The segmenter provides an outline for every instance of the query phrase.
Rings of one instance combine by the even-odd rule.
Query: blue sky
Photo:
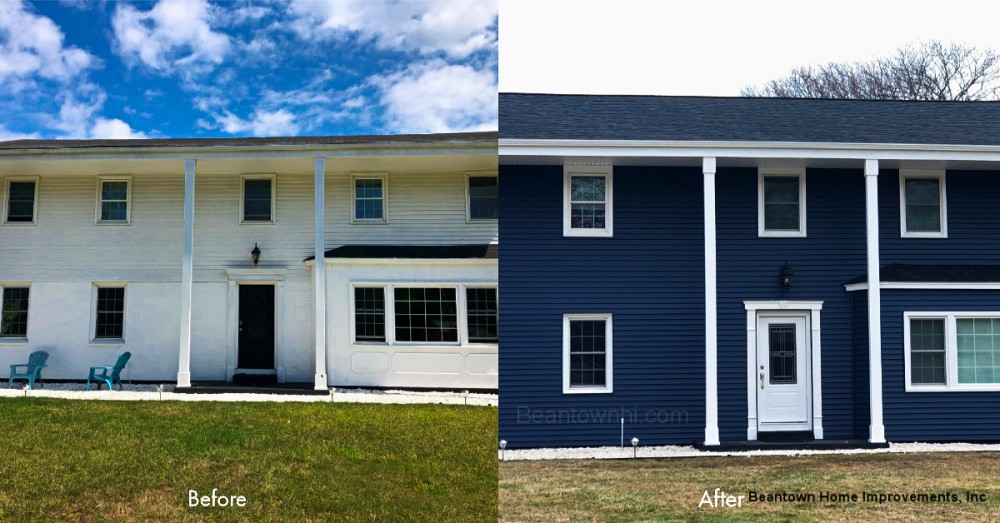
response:
[[[48,1],[0,0],[0,141],[25,138],[138,138],[376,134],[495,130],[497,125],[497,5],[495,0],[357,1],[335,0],[250,1],[160,0],[154,2]]]

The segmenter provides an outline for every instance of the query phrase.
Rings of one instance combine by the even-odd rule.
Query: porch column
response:
[[[317,156],[314,160],[314,205],[315,229],[314,246],[315,250],[314,279],[315,329],[315,379],[314,386],[316,390],[324,390],[328,389],[326,355],[326,302],[325,279],[325,159]]]
[[[704,202],[705,273],[705,314],[706,374],[705,378],[706,390],[705,415],[706,413],[705,445],[719,445],[717,377],[717,317],[716,248],[715,189],[716,157],[704,157],[703,162]]]
[[[882,404],[881,326],[880,285],[879,227],[878,206],[878,180],[879,164],[878,160],[866,160],[864,170],[866,185],[866,213],[868,304],[869,364],[870,386],[870,410],[871,420],[869,441],[873,443],[885,443]]]
[[[179,354],[179,363],[177,381],[177,387],[191,387],[190,362],[192,288],[193,284],[193,238],[195,182],[196,161],[192,159],[184,160],[185,181],[184,204],[184,216],[182,269],[181,306],[181,318]]]

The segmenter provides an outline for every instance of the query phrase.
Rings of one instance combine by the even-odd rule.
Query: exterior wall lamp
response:
[[[257,266],[262,252],[255,241],[255,247],[250,251],[252,261],[255,267]]]
[[[783,287],[787,289],[791,287],[793,273],[787,261],[784,265],[780,271],[780,276]]]

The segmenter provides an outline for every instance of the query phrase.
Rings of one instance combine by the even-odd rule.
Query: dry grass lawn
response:
[[[615,522],[720,521],[843,521],[856,522],[895,521],[1000,521],[1000,453],[928,453],[924,454],[890,454],[759,457],[718,457],[624,460],[517,461],[499,464],[499,520],[507,522],[544,522],[589,521]],[[935,503],[929,502],[793,502],[745,503],[743,509],[697,507],[706,489],[713,493],[716,487],[735,495],[747,495],[748,491],[769,492],[856,494],[861,497],[862,492],[894,494],[954,493],[960,502]],[[985,502],[967,502],[967,492],[986,494]]]

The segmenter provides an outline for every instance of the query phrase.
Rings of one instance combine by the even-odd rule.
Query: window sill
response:
[[[0,338],[0,347],[22,347],[28,344],[28,338],[9,337],[11,338]]]
[[[3,223],[4,225],[19,226],[35,226],[36,222],[33,221],[31,222],[9,221],[4,221]]]
[[[758,236],[760,238],[806,238],[807,236],[806,232],[796,231],[759,231]]]
[[[903,232],[900,237],[906,239],[948,239],[947,233],[937,233],[915,232]]]
[[[238,223],[241,225],[274,225],[277,223],[273,220],[242,220]]]
[[[605,229],[564,229],[563,236],[566,237],[590,237],[613,238],[613,231]]]
[[[351,221],[352,225],[385,225],[389,223],[387,220],[372,219],[368,220],[360,219],[356,219]]]
[[[971,385],[966,384],[951,387],[945,386],[916,386],[910,385],[906,386],[905,392],[923,393],[956,392],[964,393],[977,392],[1000,392],[1000,384],[993,384]]]
[[[592,394],[611,393],[614,391],[610,388],[606,387],[572,387],[568,388],[564,388],[563,394]]]
[[[127,221],[97,221],[94,225],[103,226],[129,226],[131,222]]]
[[[91,347],[121,347],[125,345],[125,339],[99,338],[97,339],[93,339],[87,344]]]

